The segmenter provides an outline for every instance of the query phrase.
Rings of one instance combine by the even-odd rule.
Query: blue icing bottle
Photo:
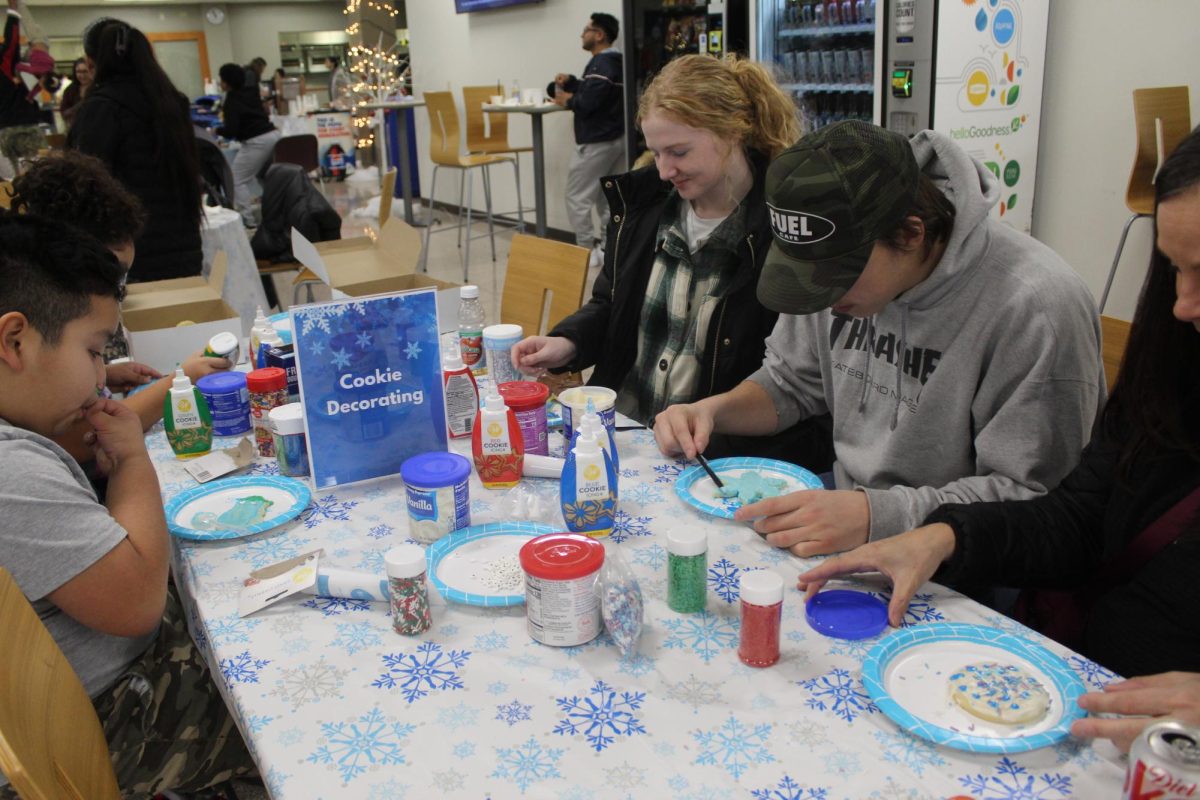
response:
[[[584,431],[577,437],[574,447],[569,451],[563,468],[560,486],[563,516],[569,531],[596,537],[611,534],[617,509],[617,489],[616,472],[612,461],[599,443],[597,436],[592,431]]]
[[[597,438],[601,446],[607,453],[612,462],[614,471],[619,477],[620,468],[619,463],[619,456],[616,445],[614,432],[605,426],[599,414],[596,410],[593,399],[588,398],[585,413],[581,418],[580,424],[576,430],[572,446],[583,432],[590,430]]]

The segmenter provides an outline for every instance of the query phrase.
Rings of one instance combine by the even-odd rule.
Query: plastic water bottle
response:
[[[470,368],[476,377],[487,373],[483,344],[483,329],[485,325],[485,317],[483,308],[479,298],[479,290],[477,285],[465,285],[460,288],[459,327],[459,345],[463,363]]]

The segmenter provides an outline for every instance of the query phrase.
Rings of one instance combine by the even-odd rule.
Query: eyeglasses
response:
[[[589,25],[583,29],[583,33],[593,32],[594,33],[600,33],[603,31],[597,27]]]

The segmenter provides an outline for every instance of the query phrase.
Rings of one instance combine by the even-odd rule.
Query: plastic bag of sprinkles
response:
[[[600,595],[602,618],[606,629],[625,657],[634,652],[643,627],[643,597],[636,578],[613,542],[605,541],[605,560],[598,580],[598,591]]]

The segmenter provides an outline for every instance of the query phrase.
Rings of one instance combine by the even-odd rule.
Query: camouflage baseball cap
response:
[[[920,172],[906,137],[859,120],[833,124],[806,136],[772,161],[766,174],[765,196],[774,238],[757,285],[757,297],[764,306],[781,313],[808,314],[827,308],[837,302],[862,274],[875,243],[901,221],[914,200]]]

